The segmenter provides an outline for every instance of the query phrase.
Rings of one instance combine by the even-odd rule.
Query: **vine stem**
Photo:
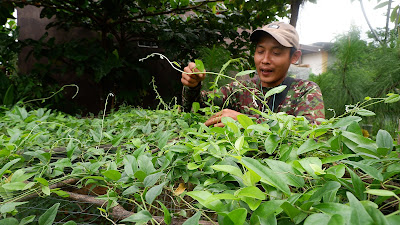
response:
[[[400,213],[400,210],[398,210],[394,212],[386,216],[386,217],[390,217]]]
[[[97,148],[100,146],[102,138],[103,138],[103,133],[104,123],[106,111],[106,109],[108,102],[108,98],[111,97],[109,96],[114,97],[114,94],[113,93],[109,93],[107,96],[104,108],[103,113],[101,124],[100,137]]]
[[[139,59],[140,62],[142,62],[147,59],[151,57],[159,56],[161,58],[159,59],[164,59],[176,70],[182,73],[193,74],[204,74],[217,75],[216,80],[216,82],[219,78],[220,77],[226,78],[239,83],[243,88],[244,89],[253,95],[253,97],[254,97],[267,107],[267,108],[270,113],[272,112],[269,108],[265,101],[255,94],[241,82],[236,79],[226,75],[222,74],[222,70],[221,69],[220,73],[210,72],[205,71],[201,72],[195,72],[189,73],[185,72],[176,66],[178,66],[180,67],[178,63],[176,62],[171,62],[167,57],[162,54],[158,53],[153,53],[143,58]],[[229,61],[229,62],[224,65],[225,68],[232,60]]]
[[[179,195],[179,198],[188,206],[193,210],[199,211],[201,210],[197,209],[194,207]],[[209,221],[215,225],[217,225],[210,217],[203,212],[201,212],[203,216],[207,218]]]
[[[44,101],[51,98],[60,92],[64,90],[65,87],[76,87],[76,89],[77,89],[75,93],[72,97],[72,99],[74,99],[78,93],[79,91],[79,86],[78,86],[74,84],[68,84],[70,85],[65,85],[61,87],[58,91],[54,93],[50,96],[45,98],[41,98],[37,99],[29,100],[25,102],[22,102],[25,104],[30,102],[39,101]]]

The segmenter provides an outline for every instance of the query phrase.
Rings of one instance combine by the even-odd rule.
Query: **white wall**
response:
[[[323,65],[323,56],[322,52],[316,52],[318,53],[313,53],[302,55],[301,64],[307,64],[310,66],[312,73],[318,75],[322,73],[325,65]]]

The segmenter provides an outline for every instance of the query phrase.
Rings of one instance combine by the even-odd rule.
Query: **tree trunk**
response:
[[[365,19],[376,41],[377,41],[381,43],[381,41],[378,36],[376,32],[371,25],[369,21],[364,8],[363,1],[361,0],[359,0],[362,11]]]
[[[389,25],[390,15],[392,0],[389,0],[387,11],[386,24],[385,40],[386,43],[389,37]]]
[[[298,18],[300,5],[305,1],[303,0],[291,0],[291,4],[290,13],[291,13],[290,24],[295,27],[296,27],[297,22]]]

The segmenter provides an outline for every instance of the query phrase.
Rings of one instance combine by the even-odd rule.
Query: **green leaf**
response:
[[[334,181],[329,181],[325,183],[324,186],[316,190],[312,195],[308,201],[313,202],[317,202],[321,201],[322,197],[326,194],[332,192],[336,193],[337,191],[341,186],[342,185],[338,182]]]
[[[201,215],[201,211],[198,211],[197,213],[190,218],[185,221],[182,225],[198,225],[199,223],[199,222]]]
[[[122,195],[127,196],[125,195],[130,195],[140,191],[140,190],[136,185],[132,185],[132,186],[126,189],[124,190],[126,191],[123,191]]]
[[[198,59],[195,59],[196,68],[201,72],[204,72],[205,71],[205,67],[202,61]]]
[[[164,221],[167,225],[171,224],[171,216],[169,211],[165,205],[161,202],[157,200],[157,202],[161,207],[163,209],[164,217]]]
[[[239,201],[241,199],[239,198],[234,195],[226,193],[221,193],[223,194],[210,195],[203,204],[207,205],[213,202],[214,201],[223,199],[228,200],[235,200]]]
[[[96,132],[91,129],[89,131],[91,136],[93,137],[93,141],[96,142],[100,142],[101,138],[100,132]]]
[[[318,178],[318,176],[317,172],[321,172],[322,168],[322,163],[320,159],[316,157],[308,157],[297,161],[297,162],[295,161],[293,165],[294,165],[296,169],[300,170],[303,169],[309,174],[315,178]],[[297,166],[296,165],[300,164],[301,165]]]
[[[354,152],[357,153],[364,153],[368,155],[377,156],[378,156],[377,151],[377,147],[376,143],[372,140],[357,134],[346,131],[342,131],[342,140],[345,145]]]
[[[22,205],[28,203],[26,202],[6,202],[8,203],[4,203],[0,208],[0,212],[1,214],[10,213],[14,211],[16,206]]]
[[[146,124],[147,125],[142,128],[142,132],[145,134],[150,134],[152,130],[151,123],[150,121]]]
[[[248,126],[253,125],[254,125],[254,123],[248,116],[241,114],[239,115],[237,115],[237,119],[239,123],[243,126],[243,128],[247,129]]]
[[[27,184],[23,182],[14,182],[12,183],[7,183],[2,185],[1,187],[7,190],[13,191],[24,190],[24,188],[25,188]]]
[[[262,133],[266,133],[270,132],[268,124],[264,123],[263,124],[259,124],[251,125],[246,128],[249,130],[255,130]]]
[[[31,224],[29,223],[33,222],[36,216],[35,215],[31,215],[31,216],[26,217],[22,219],[21,220],[19,224],[20,225]]]
[[[156,186],[155,186],[148,190],[145,196],[145,199],[148,204],[152,204],[152,203],[155,199],[156,197],[160,195],[163,189],[163,187],[165,184],[165,182],[160,184]]]
[[[377,115],[373,112],[369,110],[363,109],[359,109],[355,112],[359,115],[364,116],[374,116]]]
[[[381,3],[374,7],[374,9],[377,9],[385,7],[389,4],[389,1],[385,1]]]
[[[385,148],[389,150],[392,150],[394,145],[393,144],[393,139],[389,132],[388,132],[385,130],[379,130],[376,137],[376,143],[379,148]]]
[[[317,214],[313,214],[309,216],[308,216],[304,222],[304,225],[328,225],[329,221],[331,218],[330,216],[322,213],[315,213]]]
[[[398,94],[391,94],[388,96],[389,97],[385,99],[385,103],[394,103],[400,101],[400,95]]]
[[[132,178],[133,178],[135,173],[138,169],[138,165],[137,161],[135,157],[131,155],[126,155],[123,160],[124,166],[124,170],[127,175]]]
[[[364,207],[352,193],[348,192],[346,193],[349,200],[350,206],[352,209],[350,224],[354,225],[358,225],[373,224],[373,220],[372,219],[368,214]]]
[[[250,186],[248,187],[242,188],[235,192],[235,196],[240,197],[238,198],[244,197],[248,197],[261,200],[265,200],[266,196],[267,195],[258,188],[254,186]]]
[[[279,177],[275,175],[275,174],[272,170],[267,167],[263,165],[258,161],[254,159],[245,157],[244,156],[241,160],[242,164],[246,166],[248,168],[252,170],[262,178],[269,182],[270,184],[271,185],[277,188],[283,192],[288,195],[291,193],[289,188],[282,178]]]
[[[285,85],[280,85],[280,86],[273,88],[267,92],[264,96],[265,99],[275,94],[282,93],[280,92],[284,91],[287,86]]]
[[[332,216],[337,214],[342,216],[345,220],[346,221],[350,220],[352,209],[350,206],[344,204],[338,203],[328,202],[330,203],[322,203],[312,206],[316,209],[324,213]]]
[[[322,143],[318,143],[316,142],[312,139],[309,139],[301,145],[297,151],[297,153],[298,155],[311,151],[315,150],[319,148],[324,145]]]
[[[54,221],[57,214],[58,209],[60,205],[60,203],[56,203],[43,214],[40,216],[38,221],[39,223],[39,225],[52,225]]]
[[[239,208],[232,211],[228,214],[228,218],[229,217],[232,222],[233,220],[234,225],[241,225],[245,224],[245,222],[247,215],[247,210],[244,208]]]
[[[381,172],[378,171],[378,170],[371,166],[366,165],[360,162],[349,161],[345,160],[343,162],[359,168],[369,175],[376,179],[380,181],[383,181],[383,177]]]
[[[64,225],[77,225],[77,223],[71,220],[72,221],[69,221],[63,224]]]
[[[50,186],[49,185],[48,181],[43,178],[37,177],[34,179],[39,183],[46,186]]]
[[[369,189],[364,192],[366,193],[379,196],[391,196],[396,197],[397,195],[393,192],[388,190],[376,189]]]
[[[279,144],[280,138],[278,135],[272,134],[266,138],[266,139],[264,143],[265,149],[265,151],[269,154],[273,154],[273,153]]]
[[[151,220],[152,219],[152,215],[147,210],[143,210],[130,216],[122,220],[121,222],[131,222],[139,224],[144,224]]]
[[[225,205],[220,201],[219,202],[218,196],[216,199],[213,195],[213,194],[208,191],[191,191],[186,194],[199,202],[199,203],[208,208],[215,211],[222,211],[225,209]]]
[[[189,163],[188,162],[187,167],[189,170],[194,170],[198,169],[201,165],[198,165],[194,163]]]
[[[322,164],[325,164],[335,162],[351,157],[355,157],[357,155],[355,154],[342,154],[344,155],[329,156],[331,157],[322,158],[321,160]]]
[[[119,171],[115,170],[108,170],[101,173],[107,178],[112,180],[117,181],[121,178],[121,173]]]
[[[118,146],[125,136],[126,133],[124,132],[121,133],[113,137],[112,142],[111,140],[112,146],[116,147],[117,146]]]
[[[138,162],[139,168],[147,174],[145,175],[148,175],[156,171],[154,167],[154,165],[152,161],[153,157],[152,156],[144,155],[140,155],[137,160]]]
[[[17,225],[19,224],[17,219],[10,217],[12,218],[7,218],[0,220],[0,225]]]
[[[280,206],[283,210],[291,219],[292,220],[296,220],[294,219],[298,217],[298,215],[302,214],[301,210],[300,210],[288,202],[285,202]]]
[[[235,124],[237,123],[228,122],[224,123],[226,122],[222,122],[229,127],[236,135],[239,135],[240,133],[239,127]],[[221,119],[227,118],[229,117],[224,117]]]
[[[257,71],[255,70],[244,70],[246,71],[242,71],[236,74],[237,77],[240,76],[238,77],[243,76],[253,73],[254,73]]]
[[[380,210],[369,204],[368,205],[364,205],[365,209],[367,212],[371,217],[374,222],[374,224],[385,225],[389,225],[389,223],[386,218]],[[373,202],[368,202],[371,203]]]
[[[270,159],[266,159],[264,160],[276,175],[280,177],[288,184],[295,187],[302,187],[306,184],[300,172],[293,168],[293,166],[284,162]]]
[[[254,172],[255,171],[249,170],[247,170],[242,179],[244,184],[247,186],[255,186],[255,184],[261,180],[261,177]]]
[[[48,196],[51,194],[50,188],[47,186],[42,186],[42,188],[41,189],[44,194]]]
[[[342,118],[337,121],[337,122],[333,124],[333,128],[337,128],[346,127],[350,125],[351,123],[355,122],[359,122],[363,119],[361,117],[355,116],[348,116],[343,118]]]
[[[245,140],[244,141],[244,136],[241,136],[236,140],[235,145],[236,150],[240,151],[241,150],[242,150]]]
[[[242,171],[237,167],[229,165],[214,165],[210,167],[215,170],[225,172],[236,176],[240,178],[244,177],[243,176]]]
[[[192,109],[195,114],[200,108],[200,106],[199,102],[193,102],[192,105]]]
[[[354,190],[354,193],[359,199],[364,200],[366,199],[365,190],[366,190],[365,185],[362,181],[361,179],[354,171],[347,167],[347,169],[350,174]]]
[[[189,147],[184,145],[174,145],[170,147],[169,146],[169,150],[174,152],[181,153],[188,153],[193,151],[192,148]]]
[[[252,214],[250,220],[250,224],[257,224],[258,221],[259,223],[263,225],[267,225],[271,224],[269,216],[274,216],[275,213],[285,201],[283,200],[268,200],[270,201],[263,202]],[[275,225],[276,223],[276,218],[275,220]]]
[[[16,158],[18,159],[15,159],[5,164],[0,171],[0,177],[3,176],[3,175],[6,171],[7,170],[13,165],[21,160],[21,158]]]
[[[392,12],[390,16],[390,20],[391,22],[395,22],[396,20],[399,16],[399,11],[398,13],[399,5],[398,5],[392,9]]]
[[[346,165],[340,164],[338,165],[336,165],[328,168],[325,172],[328,174],[333,174],[335,177],[340,178],[344,176],[346,167],[344,166]]]
[[[338,214],[334,214],[336,215],[331,216],[330,220],[328,221],[328,225],[341,225],[346,224],[344,219],[343,216],[342,216]]]
[[[400,215],[390,215],[392,216],[387,216],[386,218],[388,222],[389,225],[399,225],[398,221],[400,221]]]
[[[161,176],[165,175],[164,173],[160,172],[157,173],[149,175],[144,179],[143,183],[145,187],[147,187],[154,186],[160,178]]]

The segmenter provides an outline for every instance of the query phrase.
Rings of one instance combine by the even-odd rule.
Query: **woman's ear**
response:
[[[302,54],[303,53],[299,50],[296,50],[293,54],[291,58],[291,64],[293,64],[297,62],[300,58]]]

